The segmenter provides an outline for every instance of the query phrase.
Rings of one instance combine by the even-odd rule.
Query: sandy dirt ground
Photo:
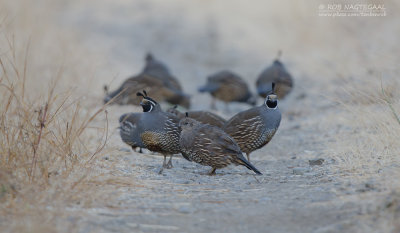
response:
[[[294,77],[295,85],[293,92],[279,104],[283,117],[279,131],[268,145],[252,154],[252,163],[265,175],[255,177],[252,172],[242,167],[230,167],[218,170],[216,176],[204,175],[208,168],[187,161],[180,156],[173,157],[174,168],[165,170],[161,176],[157,173],[162,163],[162,157],[147,151],[143,154],[135,153],[121,141],[117,128],[119,115],[128,112],[141,112],[137,106],[108,106],[110,138],[106,148],[107,154],[97,160],[97,172],[110,174],[130,181],[113,186],[112,196],[87,208],[77,205],[66,208],[67,221],[74,225],[77,232],[358,232],[400,232],[400,226],[395,220],[400,217],[399,211],[385,211],[391,199],[397,198],[399,166],[398,143],[380,160],[361,159],[356,161],[351,155],[357,148],[368,147],[368,140],[361,142],[365,135],[361,122],[367,122],[369,112],[380,111],[385,107],[357,102],[352,92],[379,89],[381,81],[388,89],[397,82],[400,48],[397,43],[400,32],[399,4],[394,1],[373,2],[385,4],[387,17],[318,17],[319,7],[330,2],[324,1],[233,1],[211,0],[204,1],[108,0],[61,3],[55,14],[59,26],[78,34],[80,44],[99,56],[90,58],[97,65],[92,77],[86,77],[91,89],[77,87],[91,105],[97,107],[102,105],[102,86],[108,84],[113,90],[127,77],[141,71],[145,54],[150,51],[167,65],[182,84],[184,91],[192,95],[192,109],[209,109],[210,97],[197,93],[197,87],[204,83],[207,75],[225,68],[234,71],[245,78],[254,93],[257,75],[274,60],[279,49],[283,51],[282,59]],[[242,104],[231,104],[227,113],[223,104],[218,103],[218,114],[227,118],[250,107]],[[313,159],[324,159],[324,164],[312,166],[308,163]],[[354,110],[352,104],[357,104],[358,109],[369,109],[365,112]]]

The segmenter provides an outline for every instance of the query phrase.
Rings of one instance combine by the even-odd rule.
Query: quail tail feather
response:
[[[262,173],[249,162],[242,156],[241,155],[238,159],[241,161],[239,163],[245,166],[250,170],[252,170],[258,175],[262,175]]]

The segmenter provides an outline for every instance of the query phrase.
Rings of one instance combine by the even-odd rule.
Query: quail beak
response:
[[[141,106],[143,106],[147,105],[148,101],[142,100],[140,103]]]

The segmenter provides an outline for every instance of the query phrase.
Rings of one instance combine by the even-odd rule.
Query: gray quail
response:
[[[266,68],[259,76],[256,82],[256,86],[258,95],[266,99],[268,93],[271,91],[271,85],[273,81],[276,85],[275,88],[275,92],[279,99],[283,99],[291,90],[293,86],[293,79],[292,77],[285,67],[282,62],[278,61],[281,54],[279,51],[278,57],[273,63],[270,67]]]
[[[142,148],[146,147],[145,146],[142,141],[139,133],[137,129],[137,125],[140,120],[142,113],[126,113],[128,114],[124,114],[119,118],[120,128],[119,126],[120,132],[120,134],[122,141],[132,147],[133,150],[136,151],[136,148],[139,148],[139,153],[142,153]]]
[[[164,155],[164,161],[161,169],[159,173],[162,173],[163,168],[172,168],[172,158],[173,154],[180,153],[179,138],[180,135],[179,120],[175,115],[163,111],[158,103],[153,99],[147,96],[146,91],[145,94],[137,93],[137,95],[143,97],[143,98],[140,104],[143,108],[143,112],[136,124],[137,135],[139,135],[144,147],[151,151],[160,153]],[[166,156],[170,155],[169,163],[166,163]]]
[[[280,124],[281,118],[281,113],[278,107],[278,102],[277,97],[274,93],[274,83],[272,83],[271,92],[267,96],[263,105],[256,107],[250,109],[239,113],[234,116],[227,122],[223,128],[224,131],[234,138],[244,153],[246,153],[248,161],[250,161],[250,154],[251,152],[260,148],[267,144],[272,138],[276,132]]]
[[[241,77],[234,73],[230,71],[221,71],[212,75],[207,78],[207,83],[203,86],[198,89],[199,92],[209,92],[213,98],[211,104],[211,108],[215,110],[215,99],[218,99],[222,101],[226,104],[230,102],[243,102],[252,105],[256,105],[256,99],[251,93],[247,84]]]
[[[225,125],[226,120],[219,116],[211,112],[207,111],[189,111],[190,118],[192,118],[200,122],[200,123],[213,125],[221,128]],[[166,111],[176,115],[179,119],[183,119],[185,116],[185,114],[181,112],[177,109],[177,106],[175,106],[171,108]]]
[[[217,168],[218,169],[223,168],[231,164],[242,165],[253,171],[257,174],[261,175],[261,172],[259,171],[243,157],[242,153],[239,147],[232,137],[227,134],[220,128],[206,124],[203,124],[193,119],[189,116],[182,119],[179,124],[182,130],[180,137],[180,145],[182,154],[186,159],[212,168],[208,175],[214,175]]]

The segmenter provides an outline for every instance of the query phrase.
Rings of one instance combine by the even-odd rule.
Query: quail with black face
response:
[[[126,142],[139,144],[151,151],[160,153],[164,155],[164,161],[159,173],[162,173],[163,169],[172,167],[172,158],[173,154],[180,153],[179,138],[180,135],[179,120],[176,116],[170,113],[163,112],[159,104],[155,100],[148,96],[144,90],[144,94],[138,92],[136,95],[142,97],[141,105],[143,109],[143,113],[141,113],[139,119],[131,118],[128,117],[122,121],[124,125],[121,125],[121,129],[126,125],[130,126],[130,131],[126,134],[121,134],[122,139]],[[167,164],[166,160],[166,156],[171,156]]]
[[[266,145],[272,139],[279,127],[281,119],[281,113],[278,107],[278,100],[276,95],[274,92],[274,83],[271,83],[272,91],[268,94],[263,105],[241,112],[232,117],[225,125],[223,129],[227,133],[237,142],[242,152],[246,153],[248,161],[250,161],[250,153]]]
[[[179,124],[182,130],[180,137],[180,145],[182,154],[186,159],[212,168],[208,175],[214,175],[217,168],[218,169],[223,168],[231,164],[238,165],[242,165],[253,171],[257,174],[261,175],[261,172],[256,169],[253,165],[244,158],[240,149],[234,139],[227,134],[220,128],[206,124],[203,124],[193,119],[189,116],[182,119]]]

